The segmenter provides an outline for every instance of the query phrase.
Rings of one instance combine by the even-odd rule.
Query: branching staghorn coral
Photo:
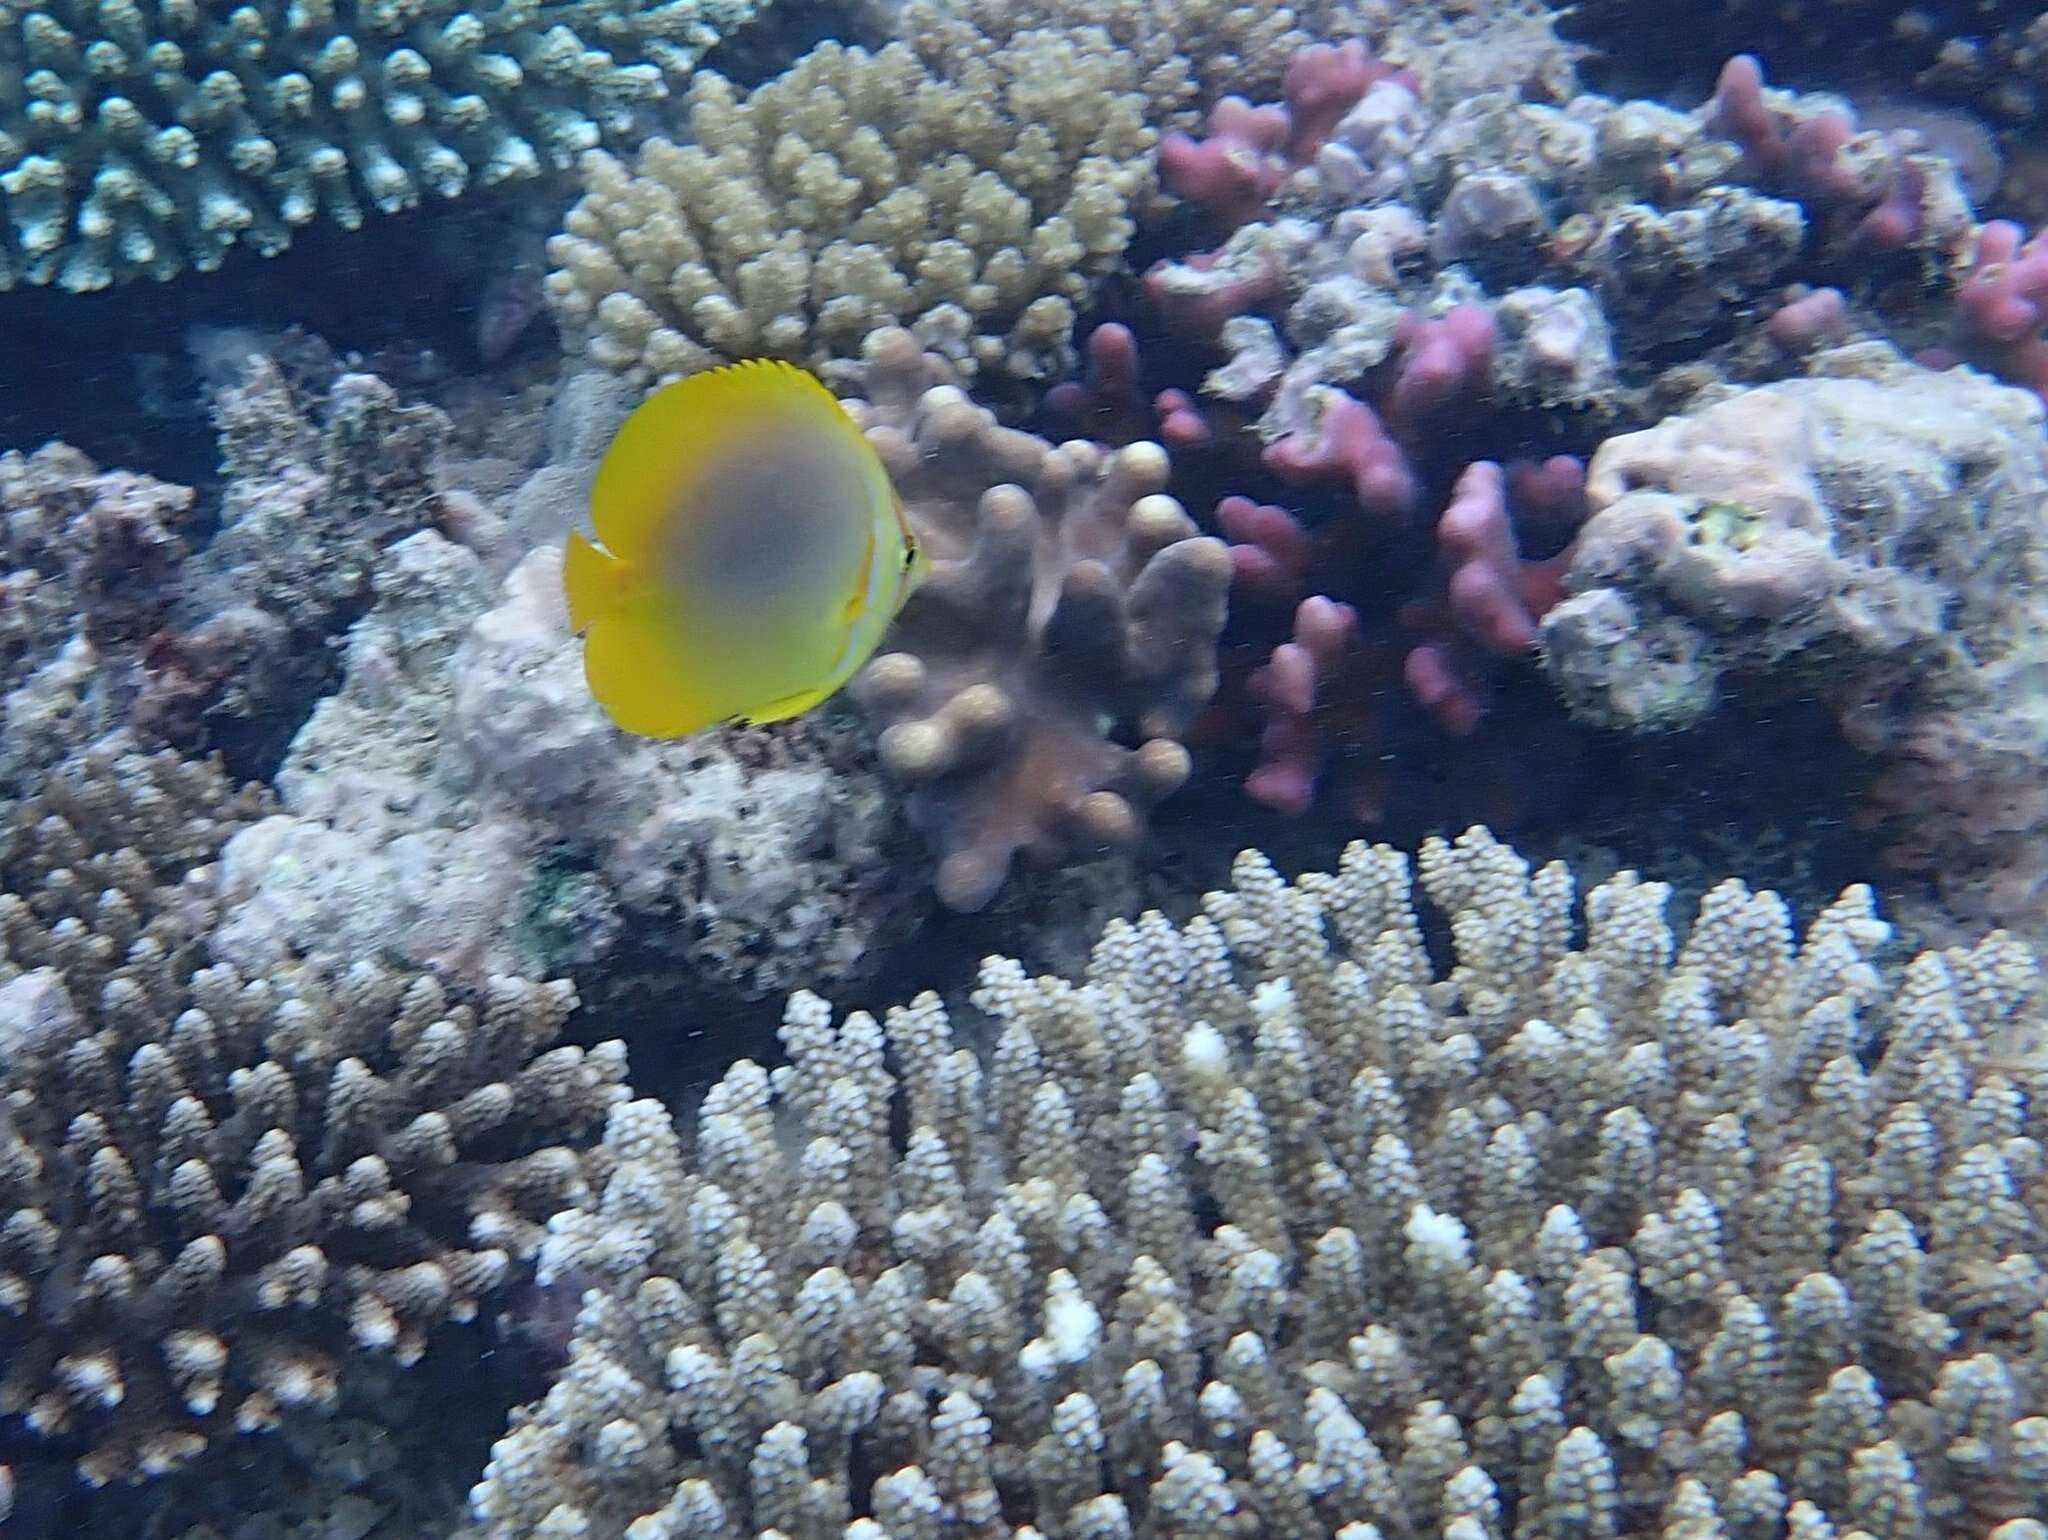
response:
[[[1179,738],[1217,687],[1216,641],[1223,627],[1231,565],[1221,542],[1203,536],[1178,502],[1164,494],[1169,459],[1156,443],[1113,449],[1079,440],[1060,445],[1000,425],[959,390],[947,365],[903,329],[885,328],[868,339],[863,376],[866,398],[847,402],[882,457],[933,570],[906,604],[881,653],[856,679],[853,692],[877,727],[883,764],[912,785],[912,811],[940,855],[936,884],[941,901],[961,910],[981,907],[999,888],[1017,852],[1058,860],[1136,841],[1146,809],[1186,781],[1190,759]]]
[[[577,0],[544,6],[529,0],[470,9],[456,0],[322,0],[205,5],[192,0],[50,0],[10,7],[0,34],[0,204],[11,227],[0,245],[0,289],[24,282],[91,291],[136,277],[167,278],[188,267],[211,272],[238,243],[272,255],[288,246],[294,229],[324,217],[354,229],[370,208],[390,214],[425,201],[529,180],[633,125],[641,109],[686,75],[700,53],[752,14],[752,0]]]
[[[254,792],[232,793],[218,770],[168,755],[90,758],[15,810],[0,837],[0,1101],[0,1411],[32,1434],[78,1451],[78,1473],[92,1484],[155,1477],[189,1464],[214,1436],[271,1430],[291,1409],[331,1406],[350,1355],[384,1352],[410,1364],[443,1321],[473,1319],[482,1300],[522,1273],[548,1213],[579,1200],[582,1144],[622,1092],[622,1050],[552,1046],[576,999],[570,986],[496,977],[472,999],[453,999],[434,978],[379,966],[294,964],[254,978],[208,961],[203,937],[214,916],[211,861],[229,832],[263,810]]]
[[[946,1007],[929,994],[877,1021],[799,994],[785,1017],[786,1068],[737,1063],[703,1101],[691,1158],[656,1102],[613,1108],[597,1204],[555,1218],[539,1266],[554,1287],[587,1288],[567,1366],[545,1399],[517,1413],[473,1496],[478,1535],[923,1540],[957,1537],[1532,1537],[1984,1534],[2038,1540],[2048,1487],[2048,1285],[2042,1272],[2044,1027],[2035,959],[2004,935],[1878,971],[1888,928],[1853,887],[1795,938],[1784,903],[1733,880],[1710,891],[1682,941],[1665,922],[1666,886],[1623,872],[1578,903],[1561,863],[1535,871],[1478,829],[1421,851],[1421,886],[1448,921],[1452,966],[1433,967],[1400,853],[1356,843],[1336,871],[1285,882],[1253,852],[1183,928],[1155,914],[1107,928],[1079,984],[989,959],[973,998],[1000,1034],[984,1056],[959,1046]]]
[[[870,329],[902,321],[973,369],[1038,379],[1066,367],[1073,318],[1093,279],[1115,268],[1134,230],[1130,212],[1153,195],[1152,142],[1135,65],[1098,29],[1024,31],[993,52],[936,72],[901,44],[874,54],[828,42],[743,98],[724,77],[701,71],[688,94],[690,142],[649,138],[631,162],[594,150],[580,162],[586,192],[550,246],[549,302],[592,361],[644,383],[688,374],[719,361],[768,353],[815,365],[854,356]]]

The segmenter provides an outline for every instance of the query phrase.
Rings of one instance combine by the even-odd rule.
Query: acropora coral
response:
[[[212,1439],[270,1431],[292,1410],[332,1404],[351,1356],[376,1352],[416,1361],[437,1325],[474,1318],[482,1302],[526,1273],[547,1215],[579,1199],[582,1146],[623,1091],[620,1048],[558,1046],[574,988],[498,976],[467,998],[452,997],[435,978],[332,955],[246,974],[209,956],[208,934],[219,915],[215,859],[225,839],[263,812],[260,793],[232,788],[218,769],[165,755],[88,758],[12,811],[0,834],[0,1412],[72,1455],[91,1485],[158,1477],[192,1463]]]
[[[972,998],[997,1035],[980,1055],[933,994],[876,1018],[799,994],[784,1017],[785,1066],[737,1063],[705,1097],[688,1152],[659,1102],[614,1107],[591,1205],[553,1220],[539,1266],[549,1288],[583,1292],[567,1362],[547,1396],[518,1411],[471,1497],[478,1540],[539,1536],[1041,1537],[1795,1535],[1972,1533],[2031,1540],[2048,1488],[2039,1211],[2044,1063],[2038,965],[2003,935],[1879,971],[1888,929],[1856,887],[1795,932],[1783,902],[1731,880],[1711,890],[1682,938],[1665,921],[1666,887],[1623,872],[1576,902],[1568,869],[1529,866],[1480,830],[1423,846],[1416,868],[1453,941],[1448,967],[1431,962],[1404,855],[1353,844],[1337,870],[1286,881],[1250,851],[1184,926],[1155,913],[1105,930],[1084,980],[1043,979],[991,957]]]
[[[1153,197],[1152,129],[1136,63],[1095,27],[1022,31],[997,48],[930,68],[902,43],[874,52],[825,42],[782,75],[743,95],[715,72],[700,72],[687,94],[688,136],[647,138],[631,160],[593,150],[579,164],[585,192],[550,247],[549,304],[591,361],[645,384],[761,353],[816,365],[857,356],[861,340],[880,324],[907,324],[969,371],[1040,380],[1068,367],[1074,312],[1088,301],[1091,280],[1114,270],[1133,234],[1133,215]]]
[[[237,244],[270,256],[286,248],[296,230],[322,218],[353,229],[372,211],[393,214],[424,202],[528,182],[644,121],[645,109],[687,76],[698,55],[753,14],[752,0],[640,0],[621,6],[583,0],[470,7],[448,0],[413,5],[240,3],[53,0],[15,9],[0,33],[0,68],[11,82],[0,117],[7,227],[0,249],[0,287],[52,283],[76,291],[218,267]]]

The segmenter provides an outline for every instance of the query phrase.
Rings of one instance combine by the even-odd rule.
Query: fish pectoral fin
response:
[[[855,582],[839,616],[839,624],[842,628],[851,627],[862,611],[868,599],[873,576],[873,565],[877,557],[877,544],[874,530],[869,528],[862,559],[857,569]]]
[[[568,535],[564,555],[563,584],[568,607],[571,632],[579,634],[585,632],[595,619],[617,608],[625,566],[617,558],[576,531]]]

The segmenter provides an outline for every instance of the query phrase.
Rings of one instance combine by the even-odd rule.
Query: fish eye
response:
[[[906,541],[903,562],[903,570],[908,571],[915,563],[917,559],[918,549],[914,541]]]

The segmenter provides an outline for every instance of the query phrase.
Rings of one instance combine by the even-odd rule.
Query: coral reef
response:
[[[1859,344],[1812,357],[1812,377],[1743,390],[1647,430],[1610,439],[1594,458],[1586,484],[1592,509],[1564,578],[1570,596],[1543,619],[1545,664],[1572,710],[1599,724],[1639,732],[1697,723],[1727,689],[1825,696],[1850,744],[1877,757],[1880,779],[1864,810],[1902,869],[1933,876],[1954,914],[2037,928],[2048,922],[2048,799],[2038,787],[2044,740],[2032,683],[2048,654],[2048,546],[2038,514],[2048,490],[2039,401],[1963,369],[1933,374],[1879,344]]]
[[[1449,926],[1453,963],[1433,969],[1401,854],[1354,844],[1337,871],[1286,882],[1251,852],[1185,927],[1154,914],[1109,928],[1078,985],[989,959],[974,997],[1000,1036],[977,1058],[930,994],[878,1021],[799,994],[786,1013],[786,1068],[736,1064],[704,1100],[689,1158],[659,1103],[619,1103],[607,1128],[598,1201],[553,1220],[539,1266],[553,1288],[585,1291],[566,1367],[546,1397],[516,1413],[473,1497],[477,1536],[1174,1536],[1968,1534],[2027,1540],[2048,1492],[2040,1201],[2044,1061],[2038,966],[2008,937],[1918,957],[1896,975],[1874,966],[1888,933],[1864,888],[1848,890],[1796,940],[1783,902],[1731,880],[1710,891],[1682,942],[1665,922],[1666,888],[1623,872],[1576,903],[1567,869],[1529,867],[1480,830],[1421,850],[1420,883]]]
[[[450,431],[445,416],[432,407],[402,402],[393,387],[374,375],[329,366],[310,379],[292,379],[275,356],[251,351],[213,401],[221,455],[217,532],[185,565],[176,602],[147,656],[148,683],[135,707],[136,726],[147,740],[226,747],[238,761],[268,771],[313,701],[333,686],[334,643],[373,600],[373,570],[384,547],[441,520],[445,509],[433,473]]]
[[[9,601],[0,615],[0,793],[29,784],[35,773],[109,734],[128,733],[132,743],[223,749],[242,772],[267,774],[312,703],[332,685],[334,641],[372,601],[372,568],[385,544],[450,517],[433,474],[449,430],[438,410],[402,401],[375,375],[341,370],[321,348],[322,363],[310,379],[291,379],[273,356],[252,350],[236,360],[236,379],[213,398],[222,460],[216,497],[123,471],[102,471],[61,443],[0,461],[0,589]]]
[[[1153,194],[1152,141],[1137,64],[1097,28],[1024,30],[995,48],[934,71],[901,43],[874,53],[825,42],[785,73],[742,96],[728,80],[701,71],[687,95],[691,142],[648,138],[630,162],[593,150],[579,164],[586,192],[550,246],[549,303],[590,360],[644,385],[734,358],[768,354],[816,365],[853,357],[872,328],[901,321],[968,371],[1035,380],[1066,370],[1075,308],[1086,301],[1092,281],[1116,268],[1133,233],[1132,213]]]
[[[1528,409],[1575,414],[1596,430],[1638,407],[1647,378],[1637,360],[1677,344],[1705,353],[1789,279],[1825,267],[1829,253],[1919,251],[1940,272],[1967,248],[1974,226],[1950,164],[1936,156],[1901,154],[1883,134],[1863,133],[1830,103],[1767,90],[1752,60],[1731,62],[1717,100],[1693,114],[1581,92],[1553,102],[1502,89],[1446,98],[1425,60],[1396,73],[1346,48],[1305,49],[1289,77],[1287,103],[1260,109],[1275,124],[1277,164],[1259,171],[1255,185],[1217,188],[1215,170],[1259,165],[1232,144],[1246,133],[1238,108],[1211,119],[1212,143],[1187,140],[1161,163],[1168,188],[1220,206],[1236,229],[1215,253],[1157,267],[1147,280],[1162,307],[1218,330],[1233,359],[1208,377],[1210,395],[1262,405],[1269,440],[1313,428],[1327,388],[1366,385],[1410,457],[1428,452],[1420,407],[1480,399],[1496,414]],[[1483,351],[1476,331],[1460,339],[1469,367],[1443,376],[1426,402],[1415,387],[1442,374],[1431,354],[1446,347],[1428,328],[1474,307],[1494,322]],[[1287,125],[1305,115],[1328,128],[1305,139]]]
[[[1158,444],[1136,443],[1114,451],[1081,439],[1060,445],[1002,426],[963,395],[943,357],[921,351],[912,333],[893,327],[871,335],[865,349],[864,396],[847,403],[881,456],[933,568],[852,690],[877,728],[882,763],[911,784],[911,810],[938,852],[937,893],[952,908],[979,909],[997,890],[1017,853],[1056,860],[1135,842],[1144,810],[1186,780],[1190,758],[1179,739],[1216,688],[1215,642],[1223,627],[1230,566],[1221,542],[1201,536],[1181,505],[1163,494],[1170,462]]]
[[[389,970],[370,960],[293,962],[250,974],[210,958],[206,936],[217,910],[215,857],[227,836],[262,811],[258,796],[232,792],[218,770],[165,755],[90,758],[13,811],[0,845],[0,1151],[0,1407],[36,1436],[76,1450],[79,1473],[93,1485],[159,1476],[190,1463],[216,1435],[273,1429],[288,1409],[331,1404],[350,1355],[383,1352],[410,1363],[440,1322],[473,1318],[482,1300],[523,1272],[548,1214],[579,1199],[582,1144],[623,1091],[621,1049],[553,1046],[576,997],[571,987],[496,976],[472,998],[454,997],[431,976]]]
[[[212,272],[237,244],[271,255],[289,246],[294,230],[322,217],[353,229],[371,209],[391,214],[428,200],[519,184],[568,165],[607,136],[623,136],[716,39],[751,16],[752,0],[644,0],[466,8],[452,0],[401,7],[306,5],[256,0],[227,9],[174,0],[148,4],[52,0],[14,13],[0,43],[0,69],[13,83],[0,119],[9,238],[0,249],[0,288],[28,282],[90,291],[139,277],[166,279],[187,268]]]
[[[1299,814],[1321,796],[1371,821],[1434,793],[1401,784],[1419,746],[1432,766],[1544,751],[1530,735],[1481,731],[1495,700],[1522,679],[1584,508],[1585,461],[1608,436],[1652,421],[1721,381],[1781,377],[1819,347],[1889,323],[1914,340],[1935,341],[1946,297],[1956,294],[1953,353],[2022,379],[2038,345],[2031,266],[2002,264],[1995,226],[1974,277],[1964,267],[1977,230],[1954,165],[1892,133],[1864,129],[1835,101],[1770,90],[1755,59],[1729,61],[1713,100],[1692,112],[1581,91],[1548,24],[1509,11],[1458,34],[1420,33],[1378,58],[1357,42],[1300,49],[1275,103],[1218,102],[1202,135],[1170,134],[1159,150],[1162,185],[1205,209],[1223,244],[1154,265],[1145,284],[1177,342],[1210,339],[1202,397],[1166,390],[1152,402],[1159,433],[1177,450],[1199,451],[1237,493],[1218,503],[1215,520],[1232,543],[1246,656],[1228,669],[1231,729],[1264,723],[1247,790],[1263,804]],[[1499,53],[1508,35],[1524,38],[1519,75],[1503,64],[1476,86],[1459,52]],[[1103,387],[1137,375],[1120,338],[1095,361]],[[1520,772],[1481,773],[1499,818]]]
[[[222,954],[251,968],[330,938],[437,966],[538,971],[595,966],[621,945],[687,961],[698,986],[751,999],[808,981],[850,980],[920,911],[884,767],[910,785],[906,808],[937,854],[936,894],[957,909],[984,905],[1019,855],[1060,862],[1135,843],[1146,811],[1189,774],[1182,734],[1212,692],[1230,568],[1223,549],[1162,492],[1169,463],[1157,446],[1059,445],[1003,426],[967,400],[949,363],[899,328],[869,338],[849,408],[879,450],[935,570],[853,689],[875,731],[880,768],[855,722],[830,709],[776,730],[725,730],[670,744],[621,735],[590,698],[560,599],[560,532],[580,515],[578,492],[616,399],[604,390],[567,392],[552,432],[560,456],[508,501],[514,538],[549,540],[513,570],[501,593],[476,555],[428,532],[397,543],[376,571],[377,606],[350,633],[342,690],[318,705],[277,775],[285,811],[238,836],[224,855]]]
[[[1767,46],[1776,70],[1798,78],[1857,84],[1859,99],[1871,87],[1919,103],[1950,103],[1971,106],[1997,124],[2028,124],[2038,117],[2042,103],[2041,67],[2048,38],[2038,7],[2019,0],[1868,0],[1855,6],[1827,5],[1789,7],[1766,0],[1712,0],[1683,4],[1665,0],[1582,0],[1561,12],[1560,27],[1571,39],[1591,46],[1603,70],[1646,89],[1704,84],[1697,77],[1731,52]],[[1685,28],[1686,46],[1673,48],[1674,28]]]
[[[293,742],[277,778],[283,811],[237,834],[221,858],[226,912],[215,943],[222,956],[252,970],[320,944],[459,971],[623,968],[621,942],[649,949],[645,967],[686,963],[689,990],[752,998],[816,976],[848,980],[909,914],[914,877],[900,872],[890,798],[853,724],[815,717],[783,731],[719,731],[675,744],[628,737],[612,727],[588,692],[561,596],[559,545],[544,547],[517,566],[501,591],[472,553],[428,532],[391,547],[377,573],[378,605],[350,631],[341,690],[321,702]]]

